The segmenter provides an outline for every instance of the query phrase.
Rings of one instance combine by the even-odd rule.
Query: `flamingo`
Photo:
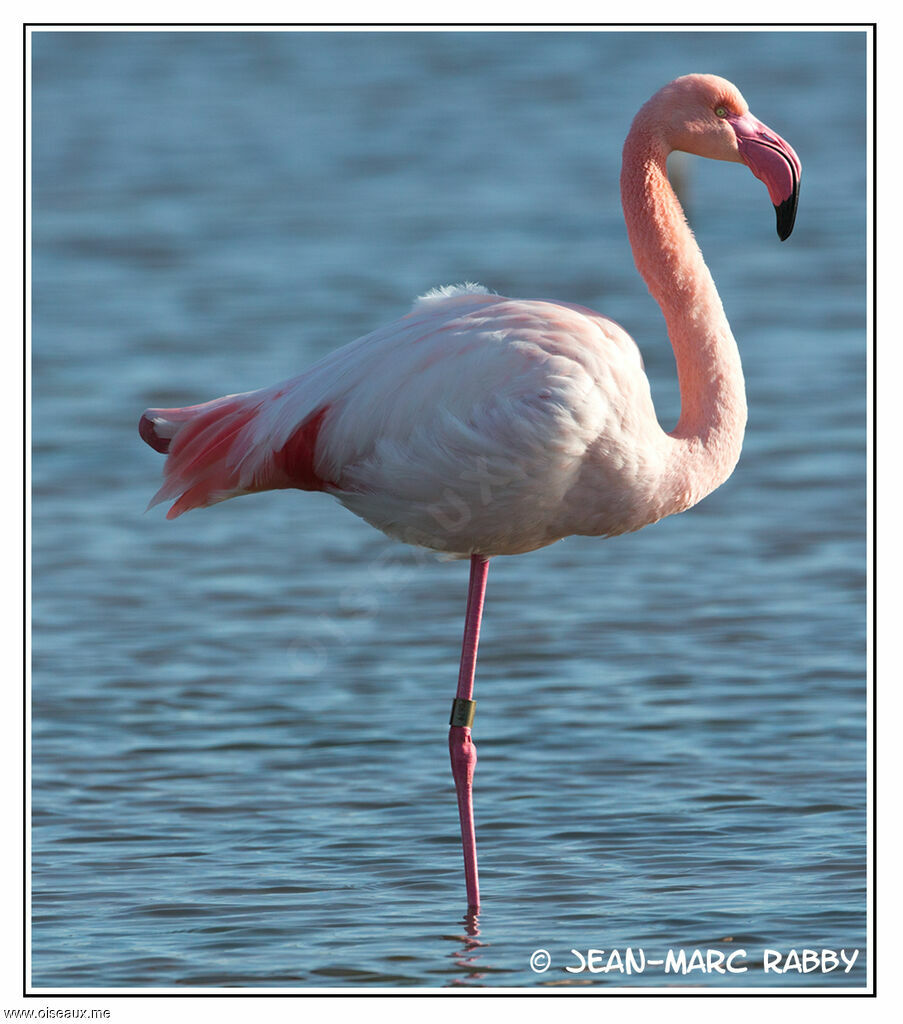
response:
[[[624,145],[620,183],[624,215],[636,266],[663,312],[676,361],[682,405],[677,427],[666,434],[657,420],[639,351],[629,335],[614,321],[572,302],[509,299],[471,283],[435,289],[420,297],[403,317],[333,352],[298,376],[276,385],[183,408],[148,409],[140,419],[139,436],[166,458],[163,483],[149,505],[175,498],[167,519],[246,493],[285,488],[325,492],[391,538],[471,560],[458,686],[450,719],[449,746],[459,811],[469,913],[480,906],[472,789],[477,754],[472,735],[474,676],[490,558],[530,552],[570,535],[610,536],[634,531],[692,506],[728,479],[739,458],[747,414],[741,360],[716,288],[667,177],[666,159],[673,149],[723,161],[744,163],[766,186],[775,207],[779,239],[790,236],[796,213],[802,165],[790,145],[751,114],[738,88],[718,76],[693,74],[669,82],[639,109]]]

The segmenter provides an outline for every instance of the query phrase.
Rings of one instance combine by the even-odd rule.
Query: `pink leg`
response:
[[[479,555],[472,555],[463,645],[456,699],[453,703],[449,740],[452,768],[456,786],[462,836],[468,904],[471,909],[479,908],[479,890],[472,796],[472,780],[477,759],[476,748],[470,735],[475,704],[472,697],[481,619],[488,573],[489,559]]]

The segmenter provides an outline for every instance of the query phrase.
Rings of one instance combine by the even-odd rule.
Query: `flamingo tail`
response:
[[[203,404],[181,408],[147,410],[139,421],[139,435],[150,447],[167,455],[163,484],[150,501],[148,508],[166,500],[177,499],[167,513],[167,518],[172,519],[191,509],[206,507],[239,495],[263,490],[293,487],[306,490],[325,490],[330,483],[318,476],[314,467],[314,453],[319,430],[328,407],[323,406],[306,416],[278,448],[256,439],[256,422],[271,404],[274,398],[266,390],[225,397]]]

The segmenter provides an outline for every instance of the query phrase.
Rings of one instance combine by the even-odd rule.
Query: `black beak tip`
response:
[[[778,205],[775,205],[777,228],[777,232],[781,241],[786,240],[792,232],[794,226],[797,208],[799,192],[796,188],[792,195]]]

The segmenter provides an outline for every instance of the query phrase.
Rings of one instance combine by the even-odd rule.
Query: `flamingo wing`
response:
[[[149,410],[142,419],[142,437],[168,455],[164,482],[151,503],[176,498],[168,517],[245,493],[284,487],[328,491],[358,515],[390,535],[406,541],[465,555],[473,550],[511,550],[514,536],[521,551],[558,539],[565,497],[578,481],[584,456],[602,435],[624,435],[624,422],[639,389],[653,408],[636,346],[616,324],[583,308],[540,301],[511,300],[468,286],[438,290],[421,298],[407,316],[328,355],[303,374],[282,384],[184,409]]]

